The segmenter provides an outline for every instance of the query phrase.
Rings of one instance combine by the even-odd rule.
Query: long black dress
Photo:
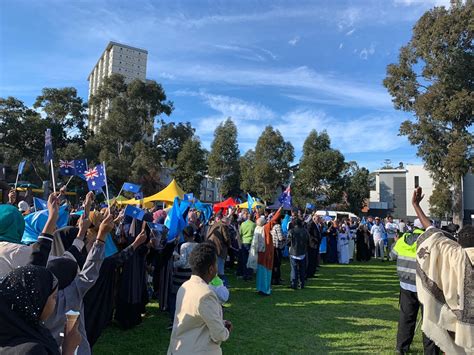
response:
[[[129,329],[141,323],[142,319],[140,314],[145,313],[145,307],[149,300],[147,289],[146,276],[146,256],[148,252],[148,248],[145,243],[136,249],[132,257],[124,263],[118,290],[115,318],[119,324],[124,329]],[[136,236],[140,233],[143,222],[135,220],[130,224],[129,233],[129,243],[132,243]],[[152,220],[151,214],[149,219]]]
[[[133,247],[129,246],[120,252],[104,259],[100,270],[99,277],[95,284],[87,293],[84,298],[85,325],[88,341],[91,347],[96,343],[103,331],[113,318],[113,313],[115,306],[115,298],[117,287],[117,283],[119,276],[119,272],[118,268],[124,264],[134,253]]]
[[[368,232],[365,231],[360,229],[357,229],[356,236],[356,260],[359,261],[369,261],[371,257],[370,247],[369,242],[369,237]]]
[[[336,263],[338,262],[337,249],[337,230],[333,227],[331,226],[327,231],[327,254],[326,258],[328,263]]]

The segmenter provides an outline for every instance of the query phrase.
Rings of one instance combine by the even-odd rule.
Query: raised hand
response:
[[[413,193],[412,200],[412,204],[415,205],[419,205],[422,200],[423,200],[424,196],[423,192],[421,187],[417,187],[414,191]]]
[[[16,199],[16,191],[15,189],[11,189],[8,194],[8,200],[9,204],[13,205],[14,203],[15,205]]]
[[[51,193],[49,196],[47,204],[48,214],[48,219],[43,229],[43,233],[49,234],[53,234],[54,233],[56,229],[56,225],[59,215],[59,193]]]
[[[114,226],[113,221],[113,217],[109,210],[106,210],[105,215],[105,217],[101,223],[99,227],[99,229],[97,239],[105,243],[105,239],[109,233],[113,230]]]

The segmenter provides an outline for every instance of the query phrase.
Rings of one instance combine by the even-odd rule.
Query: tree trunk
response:
[[[453,223],[458,224],[462,229],[463,223],[464,210],[463,203],[463,189],[462,185],[463,185],[462,177],[456,180],[458,181],[454,184],[453,199]]]

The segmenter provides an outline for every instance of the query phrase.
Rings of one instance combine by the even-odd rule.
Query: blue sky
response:
[[[232,117],[239,128],[239,145],[242,152],[254,147],[258,137],[266,125],[271,124],[280,130],[286,139],[293,143],[298,161],[304,140],[311,129],[327,130],[331,137],[333,146],[343,152],[347,160],[354,160],[370,169],[379,168],[385,158],[394,162],[417,163],[416,148],[411,146],[405,137],[398,137],[399,124],[411,115],[394,110],[389,96],[382,84],[387,64],[397,61],[398,49],[410,39],[412,26],[425,11],[436,5],[448,5],[450,0],[268,1],[55,1],[3,1],[0,15],[1,23],[0,97],[15,96],[30,106],[43,87],[75,86],[86,100],[88,87],[87,76],[110,40],[148,49],[147,77],[161,82],[176,108],[169,120],[192,122],[205,147],[209,148],[215,127],[228,116]]]

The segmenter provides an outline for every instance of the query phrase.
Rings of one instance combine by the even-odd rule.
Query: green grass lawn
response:
[[[283,286],[274,287],[272,297],[263,297],[256,294],[254,282],[243,282],[230,275],[231,291],[231,299],[225,309],[225,318],[233,322],[234,328],[230,338],[223,346],[223,353],[228,354],[292,354],[296,353],[327,354],[346,354],[350,353],[375,354],[394,354],[398,314],[398,293],[399,285],[394,263],[372,261],[368,263],[356,263],[349,265],[325,265],[320,270],[319,277],[309,281],[305,290],[293,290]],[[148,314],[141,325],[132,330],[122,331],[113,324],[106,330],[94,348],[94,354],[165,354],[168,346],[170,333],[166,328],[169,321],[168,315],[159,311],[156,302],[148,305]],[[412,353],[422,353],[421,334],[419,330],[412,345]],[[282,270],[283,277],[288,283],[289,277],[289,263],[284,263]]]

